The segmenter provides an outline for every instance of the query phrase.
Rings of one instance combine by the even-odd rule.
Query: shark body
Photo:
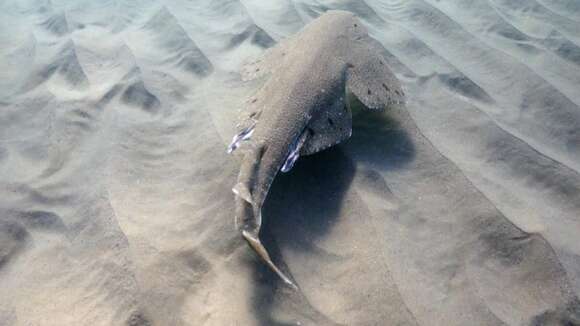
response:
[[[242,111],[237,133],[227,151],[232,152],[241,146],[244,152],[238,180],[233,189],[236,199],[236,226],[249,244],[268,265],[288,285],[295,287],[295,283],[275,265],[259,239],[259,234],[262,221],[262,207],[275,177],[279,171],[288,172],[299,157],[315,153],[348,139],[352,133],[352,117],[346,96],[353,93],[368,109],[383,109],[390,105],[404,102],[404,94],[397,79],[387,66],[381,53],[384,49],[380,44],[368,36],[367,30],[353,14],[342,11],[329,11],[307,25],[298,34],[267,51],[262,59],[247,66],[243,72],[246,80],[264,76],[268,78],[260,90],[248,100],[246,108]]]

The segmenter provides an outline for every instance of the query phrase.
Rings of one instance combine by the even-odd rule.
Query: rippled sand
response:
[[[298,1],[222,0],[166,1],[51,1],[5,0],[0,5],[0,325],[513,325],[580,325],[580,25],[580,4],[575,0],[532,0],[440,1],[436,0]],[[234,229],[233,187],[240,161],[225,152],[239,108],[260,82],[243,82],[238,72],[243,65],[329,8],[354,11],[386,49],[385,55],[407,92],[408,106],[383,113],[355,111],[353,138],[340,146],[300,160],[290,173],[278,176],[266,204],[262,237],[277,262],[298,282],[299,293],[285,287],[245,244]]]

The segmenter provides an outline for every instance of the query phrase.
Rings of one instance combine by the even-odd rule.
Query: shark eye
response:
[[[334,123],[332,119],[330,118],[328,118],[328,122],[330,126],[334,126]]]
[[[356,24],[354,24],[354,27],[358,27],[358,25]]]

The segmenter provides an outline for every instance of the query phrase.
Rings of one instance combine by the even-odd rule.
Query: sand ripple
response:
[[[0,3],[0,219],[0,325],[580,325],[580,92],[580,6],[576,0],[495,0],[477,1],[397,0],[335,1],[285,0],[272,3],[254,0],[146,1],[73,1],[13,0]],[[300,159],[292,172],[277,179],[264,209],[263,238],[278,264],[290,272],[302,291],[294,292],[284,287],[237,236],[233,224],[233,186],[240,162],[224,153],[240,106],[258,85],[241,81],[238,72],[244,62],[254,58],[328,9],[348,10],[357,14],[386,49],[385,55],[408,93],[408,106],[383,113],[355,111],[353,137],[347,143],[313,156]]]

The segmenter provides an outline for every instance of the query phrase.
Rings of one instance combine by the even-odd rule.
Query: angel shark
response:
[[[353,14],[343,11],[328,11],[307,25],[293,37],[266,51],[263,58],[246,66],[242,73],[246,80],[267,76],[265,83],[248,101],[246,107],[242,110],[237,133],[228,149],[229,154],[242,145],[243,157],[237,183],[233,189],[236,199],[236,226],[243,237],[272,270],[286,283],[294,287],[294,283],[272,261],[267,251],[260,241],[259,234],[262,221],[261,210],[271,185],[278,171],[288,172],[299,157],[316,153],[348,139],[352,133],[352,116],[346,95],[353,95],[369,109],[381,109],[404,101],[404,94],[398,81],[385,62],[382,46],[368,35],[367,30]]]

